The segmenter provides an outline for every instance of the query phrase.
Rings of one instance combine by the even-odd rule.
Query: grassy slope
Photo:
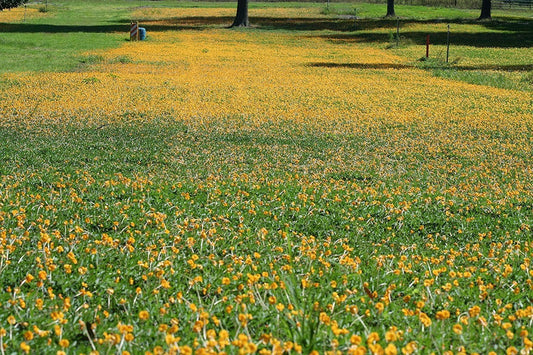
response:
[[[9,259],[13,264],[1,263],[0,326],[12,331],[14,340],[4,338],[10,352],[16,352],[24,340],[35,349],[60,350],[59,336],[52,334],[51,348],[46,348],[46,337],[23,338],[33,324],[52,332],[59,310],[68,322],[62,335],[78,352],[91,346],[78,321],[95,324],[101,352],[137,351],[168,345],[169,338],[160,329],[178,320],[180,344],[191,344],[206,334],[194,332],[203,311],[192,311],[191,303],[219,319],[219,326],[212,317],[204,329],[229,330],[232,341],[238,333],[250,333],[253,341],[270,350],[273,346],[257,339],[263,333],[280,340],[298,342],[305,352],[332,350],[332,340],[341,341],[341,351],[347,351],[352,338],[336,332],[343,327],[367,340],[371,331],[394,342],[400,348],[415,340],[422,351],[466,348],[470,352],[504,351],[522,345],[520,331],[530,326],[530,318],[514,316],[531,304],[530,287],[531,223],[531,121],[512,120],[528,113],[506,102],[490,101],[511,96],[490,90],[486,95],[463,85],[454,91],[464,97],[445,96],[451,117],[436,116],[431,105],[439,105],[443,93],[428,87],[429,108],[421,95],[404,93],[409,102],[382,91],[390,112],[371,114],[377,103],[364,106],[359,127],[350,124],[351,116],[333,116],[327,128],[310,122],[278,122],[276,115],[258,123],[239,117],[192,118],[187,122],[156,120],[145,123],[142,112],[133,115],[133,122],[114,123],[111,117],[95,117],[108,125],[89,125],[75,117],[61,117],[55,126],[47,121],[9,122],[0,127],[0,206],[4,247],[1,261]],[[159,74],[158,65],[139,61],[125,67],[83,54],[86,48],[68,47],[70,36],[101,38],[100,49],[124,43],[124,34],[63,32],[50,34],[49,50],[58,55],[54,70],[83,70],[94,79],[71,85],[99,89],[99,78],[126,74],[137,65]],[[244,37],[250,46],[261,37],[264,51],[276,44],[266,40],[274,31],[286,35],[280,53],[306,36],[349,47],[358,35],[345,29],[349,21],[275,21],[266,17]],[[112,26],[129,21],[126,10],[132,2],[118,2],[107,20],[90,13],[80,20],[81,3],[73,3],[63,15],[58,6],[41,24],[59,18],[63,26]],[[357,80],[354,58],[331,56],[329,65],[320,51],[321,64],[304,70],[328,80],[336,69]],[[360,31],[368,46],[383,49],[396,22],[369,21]],[[522,51],[495,47],[493,58],[478,54],[488,64],[527,65],[529,58],[515,55]],[[395,94],[405,75],[376,65],[360,75],[393,81]],[[300,97],[310,106],[350,105],[350,100],[315,102],[314,88]],[[420,56],[418,47],[404,46],[389,50],[404,56],[410,66]],[[120,322],[133,325],[135,342],[121,342]],[[406,316],[402,311],[422,311],[434,320],[432,326],[424,326],[417,315]],[[0,81],[4,89],[28,85],[23,78]],[[37,280],[25,282],[28,273],[38,278],[41,270],[47,270],[44,287],[36,287]],[[511,324],[512,337],[496,324],[498,314]],[[139,99],[158,90],[157,82],[152,87],[140,86]],[[23,33],[20,42],[37,40],[43,33]],[[349,96],[365,95],[369,88],[350,87]],[[208,42],[196,58],[201,62],[211,55]],[[44,70],[42,63],[35,62],[18,70]],[[451,310],[451,319],[437,320],[437,311]],[[339,81],[329,89],[336,94],[349,86]],[[205,22],[183,31],[188,33],[213,26]],[[186,93],[189,88],[169,78],[170,84]],[[482,50],[465,43],[464,55]],[[413,21],[411,35],[420,33],[422,24]],[[36,299],[44,299],[43,311],[35,311]],[[71,308],[61,299],[50,294],[70,296]],[[516,101],[525,107],[522,92],[515,91]],[[487,26],[475,24],[473,34],[486,30]],[[451,330],[456,323],[462,324],[462,335]],[[243,38],[233,32],[232,43],[242,43]],[[252,315],[246,327],[239,314]],[[12,60],[24,53],[21,47],[12,53]],[[149,319],[140,319],[139,311],[149,311]],[[14,325],[6,321],[8,314],[16,317]],[[314,25],[326,26],[321,32],[311,30]],[[161,287],[163,279],[172,282],[169,288]],[[158,6],[171,6],[170,2],[149,3]],[[79,68],[81,55],[89,65]],[[487,329],[474,307],[489,324]],[[185,302],[175,302],[181,292]],[[153,43],[165,43],[160,35]],[[38,257],[48,268],[39,266]]]
[[[251,3],[251,17],[253,25],[268,30],[323,30],[321,36],[335,40],[343,40],[347,43],[363,41],[372,46],[390,46],[395,53],[414,61],[424,56],[424,50],[420,48],[428,33],[431,37],[431,62],[420,66],[433,70],[436,76],[496,87],[531,90],[532,82],[530,51],[520,50],[531,47],[531,17],[516,18],[517,13],[513,11],[494,10],[494,22],[477,24],[474,20],[478,11],[448,8],[432,8],[420,6],[397,6],[397,14],[400,18],[400,47],[396,48],[396,20],[380,20],[384,5],[356,3],[334,3],[326,11],[320,3]],[[83,2],[73,1],[63,1],[51,4],[48,13],[9,23],[0,23],[0,41],[1,45],[0,67],[3,72],[24,71],[58,71],[80,70],[94,59],[85,54],[93,50],[120,46],[127,37],[128,25],[133,9],[146,6],[146,2],[115,1],[110,12],[107,3],[100,1]],[[253,10],[279,6],[293,8],[321,8],[326,17],[300,25],[288,19],[284,24],[279,21],[273,24],[268,18],[254,18]],[[234,8],[232,3],[195,3],[181,2],[182,7],[217,7]],[[453,64],[451,68],[444,63],[446,56],[446,24],[451,24],[451,49],[449,59]],[[353,32],[351,20],[339,20],[338,16],[355,14],[361,19],[355,25],[357,32]],[[175,6],[174,2],[149,2],[149,7],[167,8]],[[232,22],[230,18],[212,21],[217,26]],[[43,6],[29,5],[30,10]]]
[[[125,39],[124,35],[129,29],[129,19],[128,14],[132,6],[130,2],[119,2],[114,5],[111,12],[105,2],[93,1],[87,2],[65,1],[51,4],[46,12],[30,17],[26,21],[22,19],[9,23],[3,23],[0,16],[0,66],[3,72],[18,71],[55,71],[76,70],[82,62],[81,58],[88,51],[119,46]],[[28,5],[29,10],[41,7],[36,5]]]

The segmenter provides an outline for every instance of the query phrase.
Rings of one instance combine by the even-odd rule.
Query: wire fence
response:
[[[412,5],[436,7],[445,7],[465,9],[479,9],[481,5],[481,0],[395,0],[395,5]],[[492,8],[499,9],[533,9],[533,0],[492,0]],[[337,2],[351,2],[355,3],[360,2],[379,4],[386,4],[388,0],[366,0],[362,1],[358,0],[331,0],[332,3]],[[267,0],[270,2],[282,2],[293,1],[295,0]],[[297,0],[300,2],[315,2],[318,0]],[[227,1],[235,1],[233,0],[213,0],[222,2]],[[266,1],[264,0],[249,0],[252,1]]]
[[[481,0],[395,0],[395,5],[417,5],[424,6],[447,7],[470,9],[478,9],[481,5]],[[492,0],[492,7],[500,9],[533,9],[533,0]],[[372,3],[381,4],[381,3],[385,4],[387,0],[365,0],[365,2]]]
[[[533,0],[492,0],[492,6],[493,8],[504,9],[533,9]]]

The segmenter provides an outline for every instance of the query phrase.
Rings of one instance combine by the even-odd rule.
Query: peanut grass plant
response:
[[[250,3],[251,29],[229,29],[235,11],[233,3],[191,3],[167,1],[64,1],[49,3],[49,11],[40,12],[37,4],[0,13],[0,353],[101,354],[210,354],[214,353],[371,354],[529,354],[533,349],[533,103],[531,99],[532,14],[494,10],[493,22],[475,22],[477,10],[431,9],[431,16],[400,18],[400,45],[391,45],[390,36],[398,22],[377,17],[385,13],[385,4],[332,4],[330,13],[317,3]],[[148,33],[147,41],[128,41],[129,21],[138,20]],[[447,23],[452,29],[449,63],[444,60]],[[433,38],[429,59],[424,61],[426,33]],[[397,14],[420,11],[425,8],[398,5]],[[343,17],[356,6],[359,19]],[[45,64],[45,51],[55,58]]]

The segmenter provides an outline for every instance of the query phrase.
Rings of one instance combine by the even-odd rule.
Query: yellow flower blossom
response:
[[[145,310],[141,311],[140,310],[138,317],[139,315],[139,319],[143,320],[147,320],[149,317],[149,312]]]
[[[462,328],[461,324],[455,324],[453,327],[453,329],[454,333],[458,334],[462,334],[463,326]]]
[[[67,348],[70,344],[70,343],[67,339],[63,339],[59,341],[59,345],[63,348]]]
[[[29,354],[31,349],[31,348],[27,343],[23,342],[20,343],[20,348],[24,353]]]

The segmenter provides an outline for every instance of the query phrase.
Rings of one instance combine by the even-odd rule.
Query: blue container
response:
[[[146,38],[146,29],[141,27],[139,27],[139,39],[141,40],[145,40]]]

